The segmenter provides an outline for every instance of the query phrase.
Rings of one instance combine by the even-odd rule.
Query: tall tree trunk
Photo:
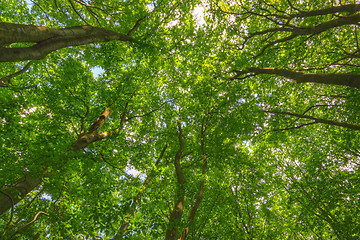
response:
[[[177,121],[179,133],[179,149],[175,157],[174,162],[177,179],[178,187],[176,195],[176,203],[170,215],[170,217],[168,227],[166,231],[166,240],[177,240],[178,225],[180,222],[182,217],[184,204],[185,191],[184,187],[185,181],[185,179],[180,163],[181,156],[184,148],[183,138],[183,134],[181,126],[180,117],[179,117],[178,121]]]
[[[179,240],[185,240],[188,235],[190,231],[190,226],[194,219],[197,211],[201,203],[203,197],[204,191],[205,180],[203,178],[200,182],[199,192],[197,197],[188,217],[187,224],[187,225],[182,232],[180,236]],[[203,157],[202,175],[205,176],[207,165],[207,156],[205,152],[204,141],[206,128],[203,124],[201,132],[201,149]]]

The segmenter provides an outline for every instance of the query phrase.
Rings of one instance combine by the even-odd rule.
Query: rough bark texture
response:
[[[275,68],[251,68],[247,71],[237,71],[238,75],[247,73],[262,74],[271,74],[288,78],[295,81],[297,83],[310,83],[308,82],[316,83],[345,86],[356,88],[360,88],[360,75],[356,74],[352,74],[324,73],[303,73],[289,70],[285,69]]]
[[[177,193],[176,196],[177,196],[176,203],[170,215],[169,223],[168,227],[166,231],[166,239],[169,240],[177,240],[178,225],[181,220],[181,219],[183,212],[185,192],[184,186],[185,182],[185,178],[180,164],[180,161],[184,147],[183,138],[183,134],[181,126],[180,117],[179,118],[177,124],[178,124],[179,136],[179,149],[175,157],[174,162],[177,179],[178,185]]]
[[[125,41],[131,41],[133,40],[131,36],[114,32],[106,29],[89,26],[79,26],[61,29],[56,29],[38,26],[7,23],[0,23],[0,62],[11,62],[45,58],[50,53],[59,49],[71,46],[76,46],[99,42],[106,42],[114,40]],[[33,46],[21,48],[7,48],[4,46],[19,42],[26,42],[35,43]]]

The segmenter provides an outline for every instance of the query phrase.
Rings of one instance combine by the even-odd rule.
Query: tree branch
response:
[[[17,183],[10,187],[4,190],[3,191],[7,194],[13,198],[13,202],[4,197],[0,197],[0,215],[1,215],[24,198],[30,192],[38,186],[42,181],[41,179],[47,172],[46,168],[43,173],[40,174],[40,177],[34,177],[28,174],[23,178],[19,179]],[[79,151],[83,149],[90,144],[94,142],[99,141],[107,137],[111,136],[112,133],[104,132],[106,133],[98,133],[97,130],[104,122],[108,116],[110,112],[108,106],[103,112],[96,120],[92,125],[87,133],[82,135],[80,134],[77,140],[73,142],[71,146],[73,151]]]
[[[144,21],[147,16],[138,20],[137,21],[131,30],[128,30],[130,31],[126,34],[129,36],[130,36],[137,30],[141,23],[142,22]]]
[[[360,126],[358,125],[357,125],[346,123],[330,120],[314,117],[306,115],[299,114],[295,113],[279,111],[264,111],[266,112],[275,114],[284,115],[295,116],[295,117],[307,119],[314,120],[315,123],[322,123],[330,125],[337,126],[354,130],[360,130]]]
[[[259,74],[270,74],[287,78],[293,80],[297,83],[307,83],[311,82],[314,83],[318,83],[332,85],[346,86],[356,88],[360,88],[360,75],[356,74],[352,74],[348,73],[349,74],[333,73],[306,73],[298,72],[290,70],[277,68],[249,68],[248,70],[238,71],[234,71],[238,74],[232,79],[237,79],[242,75],[250,73]]]
[[[11,208],[16,204],[22,200],[26,195],[34,189],[42,182],[40,179],[32,177],[32,176],[28,174],[24,177],[18,180],[17,183],[2,190],[2,193],[6,193],[6,197],[1,197],[0,200],[0,215],[1,215]],[[11,197],[10,201],[8,200],[9,196]]]
[[[80,17],[80,19],[88,25],[90,26],[90,25],[82,16],[77,10],[73,3],[72,4],[72,0],[68,0],[68,1],[70,4],[75,13]]]
[[[126,122],[134,118],[138,118],[146,116],[151,114],[159,110],[166,102],[164,103],[162,103],[160,107],[150,111],[141,115],[135,115],[130,117],[125,120]]]
[[[307,123],[292,127],[290,127],[279,129],[273,129],[270,131],[283,131],[296,129],[304,127],[310,125],[318,123],[315,121],[313,122]]]
[[[309,17],[326,15],[331,14],[339,13],[343,12],[347,12],[351,14],[356,13],[354,12],[360,11],[360,4],[346,4],[348,5],[335,6],[328,8],[318,10],[308,11],[302,11],[298,10],[299,12],[300,13],[291,14],[287,15],[291,18],[298,18]]]
[[[244,44],[250,39],[258,35],[264,35],[268,33],[278,33],[287,32],[291,33],[290,35],[270,42],[262,48],[258,54],[253,57],[256,58],[264,53],[266,49],[276,44],[285,42],[293,39],[299,36],[316,35],[333,28],[336,28],[341,26],[348,25],[357,24],[360,20],[360,13],[348,15],[338,18],[309,27],[299,27],[291,25],[285,24],[275,23],[278,25],[283,25],[283,27],[277,27],[269,29],[262,31],[257,31],[249,34],[249,35],[245,40]],[[318,14],[322,12],[319,10]],[[267,16],[262,16],[265,17]]]
[[[132,37],[102,28],[87,26],[79,26],[61,29],[57,29],[31,25],[27,25],[7,23],[0,23],[0,34],[2,37],[0,40],[0,46],[17,42],[32,42],[36,44],[30,47],[18,48],[10,48],[0,47],[0,62],[11,62],[45,58],[50,53],[57,50],[71,46],[77,46],[100,42],[108,42],[113,40],[124,41],[133,41]]]
[[[25,225],[21,227],[16,231],[8,238],[9,240],[14,239],[12,238],[22,230],[24,229],[37,220],[37,218],[40,214],[48,216],[50,215],[42,211],[39,211],[35,216],[32,221],[29,222],[25,224]]]
[[[28,62],[24,67],[24,68],[17,72],[1,78],[0,81],[0,87],[9,87],[7,86],[11,85],[11,79],[27,71],[30,67],[32,63],[33,62]]]

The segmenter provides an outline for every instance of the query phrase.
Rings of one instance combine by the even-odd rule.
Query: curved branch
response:
[[[0,87],[9,87],[7,86],[11,85],[11,79],[27,71],[30,67],[32,63],[33,62],[31,62],[27,63],[24,67],[24,68],[17,72],[4,77],[0,79]]]
[[[11,62],[45,58],[50,53],[57,50],[71,46],[78,46],[98,42],[106,42],[114,40],[123,41],[133,41],[133,37],[102,28],[87,26],[79,26],[61,29],[57,29],[31,25],[26,25],[7,23],[0,23],[0,34],[2,37],[0,41],[0,46],[18,42],[32,42],[36,44],[30,47],[18,48],[10,48],[0,47],[0,62]]]
[[[335,28],[346,25],[358,24],[360,21],[360,14],[355,14],[349,15],[318,24],[314,26],[310,27],[300,27],[292,26],[280,28],[279,27],[275,28],[268,29],[263,31],[258,31],[250,34],[245,40],[245,42],[255,36],[259,35],[263,35],[267,33],[274,33],[289,32],[292,33],[288,36],[269,42],[266,46],[261,49],[260,53],[255,56],[255,58],[260,56],[266,49],[276,44],[285,42],[293,39],[299,36],[316,35],[333,28]]]
[[[137,21],[133,27],[127,34],[129,36],[130,36],[137,30],[141,23],[142,22],[144,21],[147,16],[138,20]]]
[[[37,218],[40,214],[48,216],[50,215],[42,211],[39,211],[31,221],[27,223],[23,226],[21,227],[16,231],[8,238],[9,240],[13,239],[16,234],[17,234],[22,230],[26,228],[31,224],[37,220]]]

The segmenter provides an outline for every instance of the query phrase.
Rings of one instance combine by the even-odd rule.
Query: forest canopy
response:
[[[359,136],[360,124],[360,51],[359,44],[360,4],[355,1],[233,0],[164,0],[160,1],[134,0],[111,1],[107,0],[0,0],[0,150],[0,239],[286,239],[360,239],[360,174],[358,170],[360,162]]]

